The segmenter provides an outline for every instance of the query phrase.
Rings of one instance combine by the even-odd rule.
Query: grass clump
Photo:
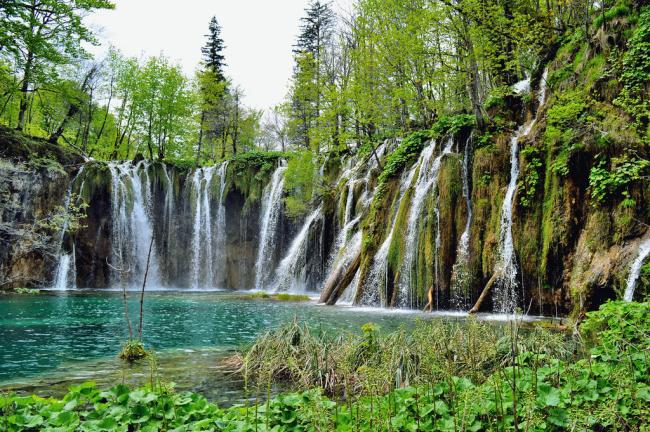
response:
[[[436,380],[446,380],[453,376],[466,377],[481,382],[508,358],[512,338],[506,331],[488,324],[471,319],[467,321],[443,322],[438,320],[417,322],[413,328],[404,327],[386,334],[373,324],[363,326],[361,334],[354,333],[335,335],[322,331],[314,332],[306,325],[294,322],[263,335],[243,356],[242,371],[249,382],[261,384],[271,381],[284,381],[300,391],[320,386],[328,395],[344,396],[368,394],[374,392],[386,393],[402,386],[420,386]],[[532,349],[564,358],[569,355],[562,335],[542,329],[534,329],[516,341],[521,351]]]
[[[21,287],[14,290],[14,293],[22,295],[35,295],[40,293],[40,289],[33,289]]]
[[[141,340],[135,339],[131,339],[126,342],[123,346],[119,356],[120,359],[132,362],[143,359],[148,357],[148,353],[145,348]]]
[[[309,301],[310,299],[311,298],[307,295],[300,295],[285,293],[281,293],[273,296],[272,298],[278,301],[299,302]]]

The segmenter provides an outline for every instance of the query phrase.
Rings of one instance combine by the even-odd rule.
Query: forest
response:
[[[3,0],[0,4],[0,388],[0,430],[15,431],[646,431],[650,416],[649,301],[650,289],[650,6],[640,0],[401,0],[305,1],[295,26],[286,93],[269,107],[250,106],[254,90],[241,84],[229,46],[230,6],[214,4],[214,12],[202,17],[202,45],[182,47],[202,58],[193,70],[164,52],[131,56],[100,34],[91,17],[118,12],[126,0]],[[291,5],[277,3],[278,14],[290,14]]]

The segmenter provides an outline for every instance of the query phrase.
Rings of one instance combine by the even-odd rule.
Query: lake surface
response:
[[[362,325],[371,321],[384,330],[390,330],[420,318],[437,319],[434,315],[408,311],[390,311],[385,309],[320,306],[312,302],[284,302],[245,298],[231,293],[207,292],[148,292],[145,298],[143,336],[146,347],[157,352],[155,367],[147,362],[131,365],[117,359],[121,346],[128,337],[121,293],[101,291],[52,291],[34,295],[0,295],[0,389],[47,396],[63,394],[70,385],[94,379],[101,388],[124,382],[135,386],[146,384],[153,372],[164,381],[177,383],[177,389],[199,391],[214,401],[226,403],[243,397],[241,380],[231,359],[237,350],[251,343],[261,334],[295,319],[307,323],[315,330],[338,332],[359,332]],[[131,293],[129,307],[135,333],[137,329],[139,304],[136,293]],[[446,319],[460,319],[461,314],[450,314]]]
[[[231,375],[226,360],[235,350],[253,342],[257,336],[294,319],[306,322],[313,328],[336,332],[358,331],[363,323],[374,322],[386,331],[425,314],[390,312],[384,310],[318,306],[312,302],[285,302],[236,298],[232,293],[170,292],[149,292],[145,298],[143,332],[145,345],[158,353],[157,373],[165,380],[177,382],[183,389],[214,391],[213,399],[221,399],[228,386],[239,386],[223,375]],[[100,291],[52,291],[34,295],[0,295],[0,389],[31,391],[46,395],[63,393],[68,385],[92,379],[107,387],[123,380],[135,385],[144,383],[150,374],[150,365],[144,364],[131,366],[117,359],[121,346],[128,336],[121,293]],[[129,307],[135,333],[137,328],[139,306],[136,293],[131,293]]]

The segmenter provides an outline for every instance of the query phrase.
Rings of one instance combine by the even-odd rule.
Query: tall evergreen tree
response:
[[[322,57],[326,46],[331,40],[336,19],[335,15],[329,3],[322,3],[318,0],[313,0],[305,10],[305,15],[301,20],[300,34],[294,48],[295,64],[292,93],[292,104],[297,115],[294,119],[295,140],[302,142],[306,147],[310,147],[309,131],[320,115],[321,109],[321,100],[324,92],[322,78]]]
[[[212,17],[209,26],[209,34],[206,35],[207,40],[206,44],[202,49],[203,59],[207,67],[212,70],[219,81],[225,81],[224,69],[225,65],[225,57],[223,53],[225,46],[223,39],[221,37],[221,28],[216,17]]]

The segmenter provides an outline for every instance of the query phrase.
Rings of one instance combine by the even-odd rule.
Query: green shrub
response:
[[[126,342],[123,346],[119,356],[120,359],[125,360],[131,362],[143,359],[148,357],[148,353],[145,349],[142,341],[135,339],[131,339]]]
[[[629,192],[627,189],[633,184],[642,181],[645,177],[650,166],[650,161],[638,158],[631,158],[627,155],[611,159],[611,169],[608,169],[605,160],[601,160],[591,169],[589,177],[589,182],[591,190],[591,195],[595,204],[599,204],[618,194],[625,198],[629,197]]]

